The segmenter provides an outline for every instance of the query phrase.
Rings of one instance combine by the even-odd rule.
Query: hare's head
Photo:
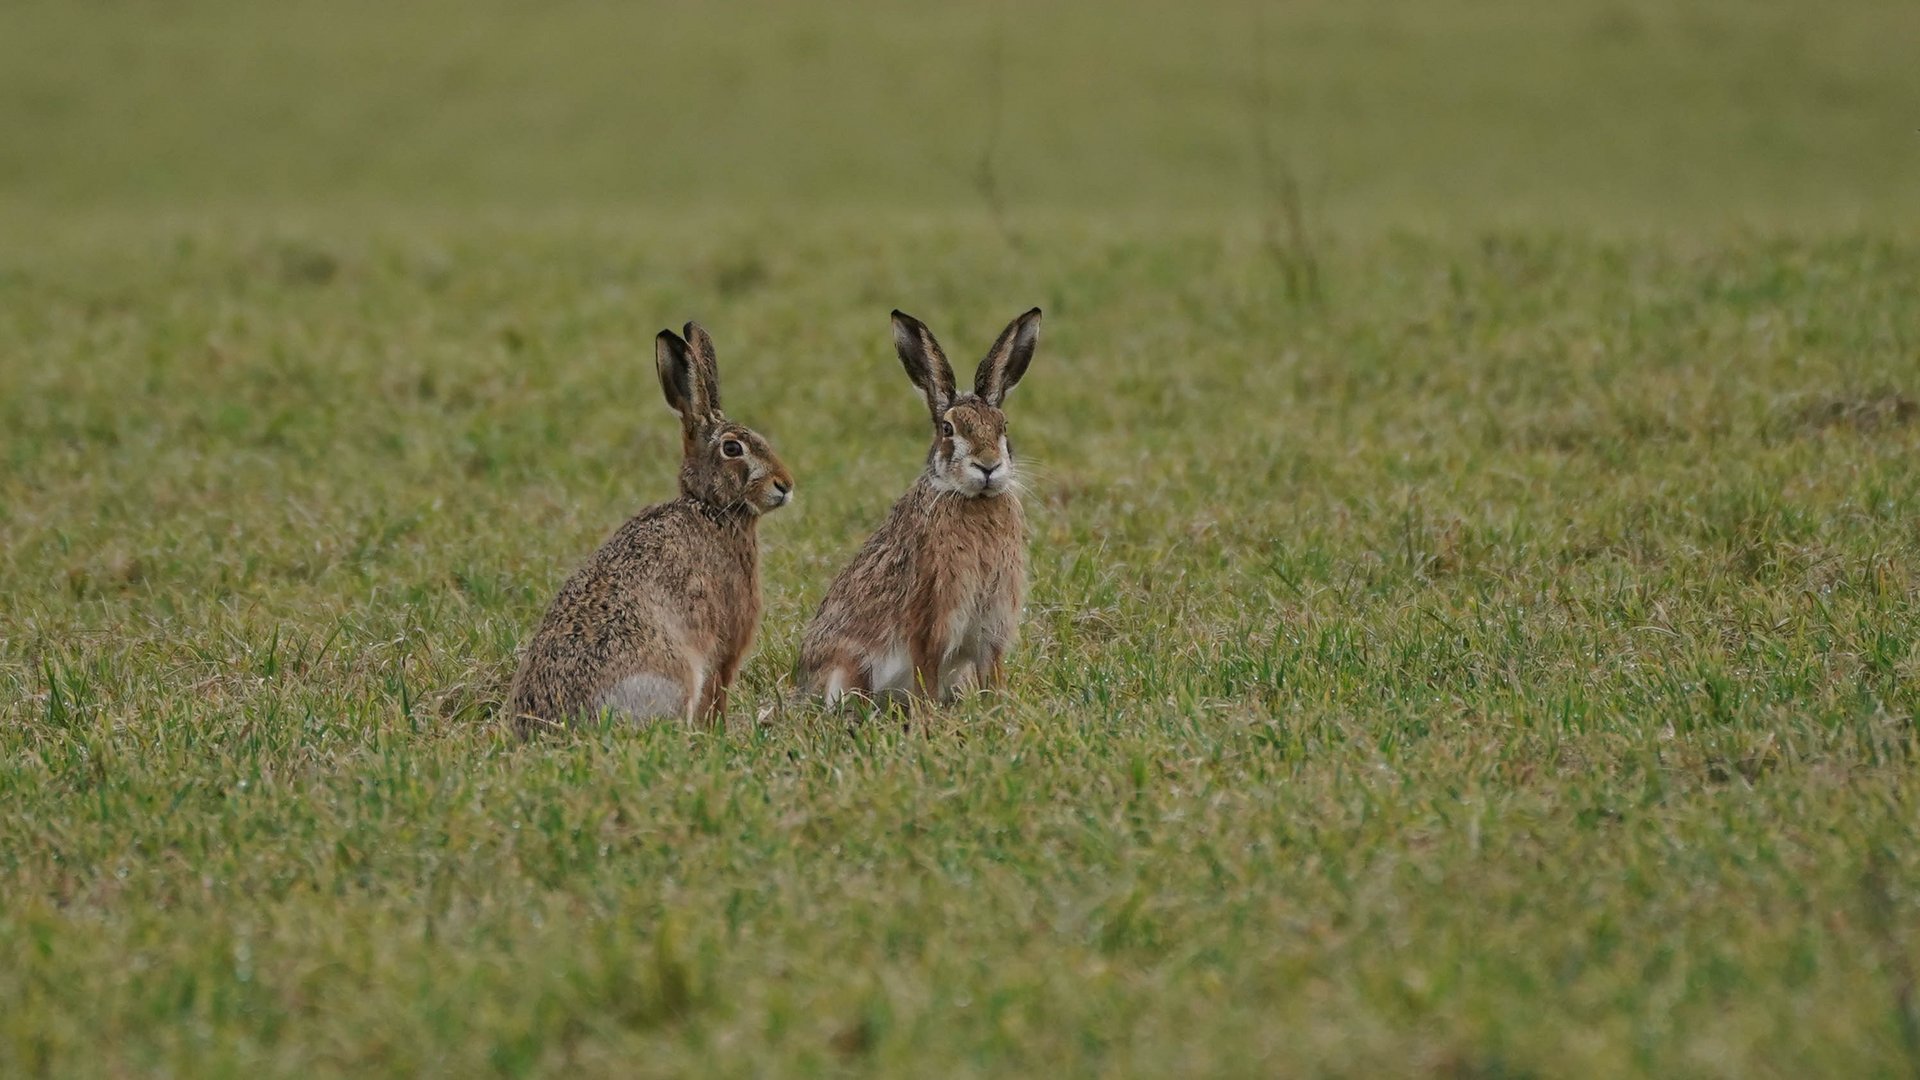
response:
[[[728,419],[721,410],[716,358],[711,337],[696,322],[685,325],[685,340],[666,329],[656,337],[656,365],[666,400],[683,421],[683,459],[679,480],[682,494],[724,511],[739,511],[756,516],[789,503],[793,487],[792,476],[763,436]]]
[[[923,323],[897,310],[892,313],[894,343],[908,375],[926,399],[933,424],[933,440],[928,459],[928,474],[936,488],[969,497],[994,497],[1009,491],[1015,480],[1015,465],[1007,437],[1007,419],[1002,407],[1007,395],[1026,372],[1037,342],[1042,311],[1035,307],[1012,322],[1001,334],[977,369],[972,392],[957,394],[953,372],[938,342]]]

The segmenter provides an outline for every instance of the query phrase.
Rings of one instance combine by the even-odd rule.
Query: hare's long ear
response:
[[[684,431],[691,434],[704,424],[708,411],[703,402],[704,390],[696,374],[696,359],[688,344],[670,330],[663,330],[656,336],[656,367],[666,401],[681,418]]]
[[[690,321],[685,324],[683,333],[692,353],[696,390],[701,396],[702,412],[717,417],[723,412],[720,393],[716,353],[712,339],[706,330],[696,322]]]
[[[976,371],[975,394],[990,405],[999,408],[1008,394],[1024,375],[1037,345],[1042,311],[1035,307],[1017,318],[1004,329]]]
[[[910,379],[925,397],[931,414],[936,423],[951,405],[955,395],[955,381],[952,370],[941,348],[928,328],[918,320],[898,310],[892,311],[892,328],[896,349]]]

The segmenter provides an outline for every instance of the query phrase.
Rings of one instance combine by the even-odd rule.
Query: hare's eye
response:
[[[940,424],[940,430],[942,437],[949,438],[953,437],[955,433],[955,429],[950,422],[943,420]]]
[[[737,439],[728,439],[723,442],[722,449],[725,456],[729,458],[738,458],[744,455],[745,451],[744,445]]]

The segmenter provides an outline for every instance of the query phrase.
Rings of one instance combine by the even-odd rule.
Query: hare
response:
[[[682,418],[683,450],[678,499],[645,508],[616,531],[560,588],[522,657],[509,697],[515,728],[524,735],[540,725],[557,725],[607,712],[632,720],[668,717],[717,721],[724,714],[728,689],[752,643],[761,611],[757,527],[761,515],[787,504],[792,498],[793,478],[763,436],[728,420],[722,412],[713,340],[701,326],[688,322],[684,340],[667,330],[656,337],[656,367],[667,402]]]
[[[1036,307],[1017,318],[1003,331],[977,370],[972,393],[957,394],[952,369],[926,325],[897,310],[892,313],[893,337],[899,357],[930,410],[933,437],[924,472],[833,583],[803,638],[798,676],[803,686],[832,705],[851,693],[877,700],[951,699],[959,693],[1004,683],[1003,661],[1016,636],[1025,587],[1026,525],[1015,486],[1015,465],[1006,434],[1005,397],[1024,375],[1037,344],[1042,312]]]

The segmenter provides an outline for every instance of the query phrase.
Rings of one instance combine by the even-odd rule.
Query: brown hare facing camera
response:
[[[608,712],[633,721],[669,717],[717,720],[724,712],[729,688],[752,644],[761,612],[757,526],[761,516],[790,502],[793,478],[763,436],[728,420],[722,411],[714,344],[704,328],[689,322],[683,339],[666,330],[656,337],[656,366],[666,400],[682,419],[683,449],[678,498],[643,509],[612,535],[561,587],[525,650],[509,694],[514,725],[523,734]]]
[[[1015,464],[1007,439],[1003,400],[1026,372],[1037,343],[1042,312],[1036,307],[1016,319],[1003,331],[978,368],[971,393],[957,393],[952,369],[930,330],[919,321],[896,310],[892,315],[894,343],[908,375],[927,400],[934,434],[923,473],[833,583],[803,638],[798,679],[811,692],[833,705],[850,694],[880,700],[920,697],[947,700],[975,688],[1001,686],[1005,655],[1015,640],[1025,590],[1027,531],[1015,484]]]

